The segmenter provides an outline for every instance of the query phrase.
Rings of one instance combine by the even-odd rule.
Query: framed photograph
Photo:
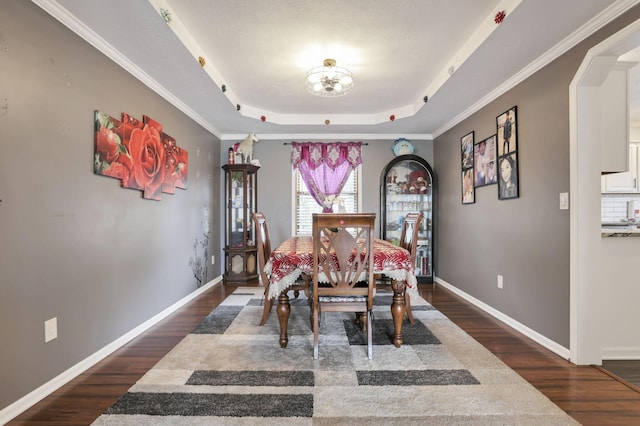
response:
[[[474,179],[475,187],[479,187],[497,183],[496,152],[496,136],[495,134],[474,144],[474,170],[475,174]]]
[[[473,167],[474,141],[474,132],[472,131],[461,138],[461,157],[462,171]]]
[[[473,168],[468,168],[470,169],[462,170],[462,204],[471,204],[475,203],[475,198],[474,177]]]
[[[498,164],[498,172],[499,176],[498,183],[498,198],[501,200],[510,199],[519,197],[518,169],[517,152],[516,152],[499,157]]]
[[[517,107],[513,105],[513,107],[496,117],[497,147],[498,157],[500,157],[517,151]]]

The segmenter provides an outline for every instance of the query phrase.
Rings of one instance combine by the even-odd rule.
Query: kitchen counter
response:
[[[637,223],[632,225],[627,225],[619,226],[621,225],[612,226],[609,224],[602,224],[601,233],[602,237],[640,237],[640,229]]]

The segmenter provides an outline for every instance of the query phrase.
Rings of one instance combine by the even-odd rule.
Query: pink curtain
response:
[[[312,196],[323,209],[323,213],[333,213],[332,207],[334,199],[339,195],[353,169],[362,163],[361,148],[362,142],[346,142],[323,143],[307,142],[303,143],[297,142],[292,142],[291,162],[294,169],[298,168],[305,183]]]

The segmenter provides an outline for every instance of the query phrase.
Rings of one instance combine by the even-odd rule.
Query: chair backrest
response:
[[[415,265],[417,241],[420,223],[421,223],[423,216],[422,211],[417,213],[408,213],[404,219],[400,239],[399,246],[409,251],[413,262]]]
[[[350,214],[330,214],[313,214],[313,224],[312,228],[314,263],[314,294],[343,296],[358,295],[367,295],[371,298],[368,303],[372,303],[373,293],[370,289],[376,284],[373,278],[373,258],[375,214],[362,213]],[[319,272],[326,276],[330,286],[318,287]],[[368,287],[355,287],[359,281],[368,281]]]
[[[269,234],[265,215],[261,212],[255,212],[251,214],[254,222],[258,256],[258,266],[264,286],[268,284],[268,278],[264,270],[267,261],[271,255],[271,248]]]

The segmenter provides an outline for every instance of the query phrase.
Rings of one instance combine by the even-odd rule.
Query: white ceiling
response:
[[[235,139],[254,131],[261,139],[348,136],[364,139],[406,137],[430,140],[518,83],[639,1],[635,0],[331,0],[315,1],[307,0],[32,0],[221,139]],[[303,78],[308,67],[321,65],[324,58],[332,58],[354,73],[354,90],[344,97],[322,98],[307,93]],[[500,25],[493,21],[498,11],[507,13]],[[168,10],[172,20],[167,24],[159,11]],[[204,68],[198,61],[199,56],[205,59]]]

